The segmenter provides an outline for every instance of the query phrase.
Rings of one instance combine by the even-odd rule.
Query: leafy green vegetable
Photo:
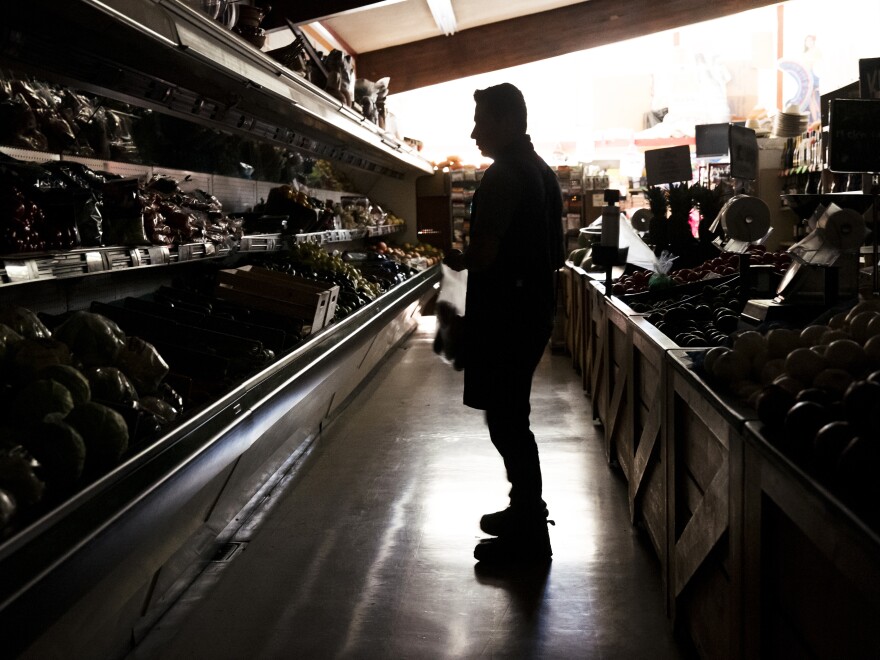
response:
[[[11,364],[12,370],[17,376],[20,382],[27,383],[37,378],[40,371],[47,366],[61,364],[71,364],[71,353],[65,344],[52,338],[42,338],[38,339],[25,339],[15,345],[12,354]]]
[[[65,422],[74,428],[84,439],[86,447],[86,469],[99,471],[109,469],[118,463],[128,446],[129,433],[124,419],[119,413],[104,405],[91,401],[75,407],[65,418]]]
[[[87,374],[91,390],[92,398],[111,403],[125,404],[138,399],[138,394],[134,386],[125,374],[119,369],[115,367],[100,367],[89,370]]]
[[[12,494],[17,504],[23,507],[33,506],[41,501],[45,490],[45,484],[36,474],[35,470],[39,469],[40,464],[22,445],[11,445],[0,450],[0,489],[6,490]]]
[[[86,445],[83,438],[73,427],[63,421],[60,415],[49,415],[42,422],[31,428],[23,441],[24,445],[43,467],[47,483],[60,490],[66,490],[75,484],[82,474],[86,455]]]
[[[16,345],[22,341],[22,337],[8,326],[0,323],[0,366],[4,363],[14,350]]]
[[[113,321],[99,314],[83,311],[76,311],[55,330],[54,337],[67,345],[72,353],[86,366],[108,366],[114,364],[119,351],[123,348],[125,341],[125,334]]]
[[[48,329],[31,310],[23,307],[16,306],[12,306],[7,308],[0,308],[0,323],[5,325],[24,338],[33,339],[51,338],[51,333]]]
[[[139,394],[155,393],[162,381],[168,373],[169,367],[154,346],[138,337],[127,337],[124,346],[117,356],[116,366],[129,378],[134,385]]]
[[[38,374],[40,378],[54,380],[68,389],[73,399],[74,405],[86,402],[91,398],[89,382],[85,375],[73,366],[58,364],[45,367]]]
[[[53,379],[42,379],[31,382],[22,389],[16,397],[13,404],[13,409],[19,422],[23,427],[41,422],[48,414],[55,413],[68,414],[74,407],[73,399],[68,389]]]

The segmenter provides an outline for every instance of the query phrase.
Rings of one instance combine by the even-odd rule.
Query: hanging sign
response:
[[[834,172],[855,173],[880,173],[880,99],[831,99],[830,105],[829,148],[829,169]]]
[[[693,177],[690,154],[690,148],[686,145],[649,150],[645,152],[645,168],[648,187],[662,184],[691,181]]]
[[[751,180],[756,180],[758,171],[758,149],[757,138],[755,130],[734,124],[730,124],[728,134],[730,161],[730,174],[732,178]]]
[[[859,59],[859,91],[861,99],[876,99],[880,98],[880,58],[872,58],[868,59]]]

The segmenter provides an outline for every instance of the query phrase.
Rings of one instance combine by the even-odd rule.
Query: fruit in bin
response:
[[[787,374],[784,373],[775,379],[772,384],[780,386],[790,392],[793,396],[797,396],[805,387],[803,382]]]
[[[810,325],[803,329],[799,335],[804,346],[810,346],[819,344],[823,335],[829,330],[829,327],[825,325]]]
[[[836,420],[822,426],[816,434],[813,443],[813,467],[820,480],[827,483],[831,481],[834,476],[836,466],[844,450],[856,435],[856,429],[846,421]]]
[[[880,335],[875,335],[867,340],[864,345],[864,352],[866,360],[866,364],[868,368],[875,368],[880,366]]]
[[[769,358],[783,358],[796,348],[800,348],[803,345],[801,336],[798,331],[786,328],[775,328],[768,331],[766,337],[767,349]]]
[[[880,318],[880,312],[872,311],[864,311],[848,319],[848,323],[849,333],[855,341],[863,344],[873,335],[869,335],[869,327],[874,319]],[[874,334],[880,333],[880,324],[874,326],[876,331]]]
[[[843,369],[833,368],[826,368],[819,373],[813,380],[813,387],[831,392],[838,400],[853,382],[853,376],[847,371]]]
[[[843,400],[844,411],[847,420],[857,429],[867,432],[876,431],[880,422],[880,384],[868,380],[854,381],[844,393]]]
[[[779,358],[769,360],[759,367],[758,375],[761,383],[765,385],[772,383],[775,379],[784,374],[784,360]]]
[[[834,478],[835,489],[846,503],[862,515],[867,515],[874,523],[877,517],[876,504],[880,498],[880,482],[877,478],[877,473],[880,468],[880,443],[874,433],[873,435],[856,435],[843,450],[837,463]]]
[[[714,361],[712,374],[723,386],[730,387],[734,384],[747,378],[751,369],[751,363],[748,357],[733,350],[729,350],[720,353]]]
[[[783,442],[783,450],[799,463],[804,464],[809,457],[816,434],[826,424],[832,421],[827,408],[819,403],[811,401],[802,401],[794,404],[788,411],[785,417],[784,424],[785,436]]]
[[[755,407],[759,420],[773,431],[780,431],[783,427],[787,412],[795,404],[795,396],[787,389],[777,384],[771,384],[763,388],[755,400]]]
[[[816,376],[828,366],[824,358],[807,348],[803,348],[794,349],[785,359],[785,372],[792,377],[806,384],[811,384]]]
[[[824,354],[824,358],[827,364],[836,368],[845,370],[854,375],[860,375],[866,368],[866,352],[859,343],[851,339],[838,339],[828,344]]]

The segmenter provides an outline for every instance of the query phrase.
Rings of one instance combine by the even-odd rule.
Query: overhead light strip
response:
[[[457,27],[455,15],[452,7],[451,0],[427,0],[427,3],[437,26],[446,36],[452,36],[456,31]]]

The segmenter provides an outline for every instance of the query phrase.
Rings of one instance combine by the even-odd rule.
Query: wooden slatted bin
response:
[[[604,389],[607,384],[605,345],[606,341],[607,305],[604,294],[604,284],[591,279],[586,282],[586,303],[589,307],[588,323],[586,331],[589,335],[588,342],[588,352],[589,378],[587,390],[591,398],[593,419],[603,421],[603,402],[607,397]]]
[[[631,416],[629,409],[632,400],[629,394],[632,352],[632,326],[631,319],[639,316],[618,297],[606,298],[605,330],[605,355],[607,384],[601,388],[605,395],[602,415],[606,457],[608,461],[619,466],[628,480],[632,477],[632,437]]]
[[[631,317],[631,376],[628,383],[628,432],[618,444],[618,456],[628,481],[628,497],[631,521],[644,527],[661,564],[661,574],[665,584],[667,571],[666,452],[664,431],[667,369],[666,352],[679,347],[642,316]]]
[[[760,423],[748,423],[745,437],[745,501],[744,550],[745,582],[745,658],[880,658],[880,536],[875,529],[870,528],[834,496],[767,442]]]
[[[590,394],[592,335],[590,331],[591,321],[591,307],[590,302],[591,288],[590,283],[593,279],[582,269],[576,267],[573,271],[576,276],[573,281],[574,289],[573,293],[577,301],[576,306],[577,316],[575,320],[577,347],[577,369],[581,376],[583,388],[586,394]]]
[[[575,298],[574,281],[576,276],[572,262],[566,262],[565,268],[560,269],[558,273],[558,291],[563,297],[563,304],[565,312],[564,321],[564,331],[565,347],[571,358],[573,367],[577,370],[576,338],[576,308],[577,302]]]
[[[715,659],[732,658],[740,656],[742,608],[742,473],[743,431],[747,420],[755,418],[754,411],[734,404],[718,395],[693,371],[692,350],[676,349],[667,352],[667,413],[665,421],[666,447],[668,575],[667,604],[677,630],[687,635],[701,657]]]

